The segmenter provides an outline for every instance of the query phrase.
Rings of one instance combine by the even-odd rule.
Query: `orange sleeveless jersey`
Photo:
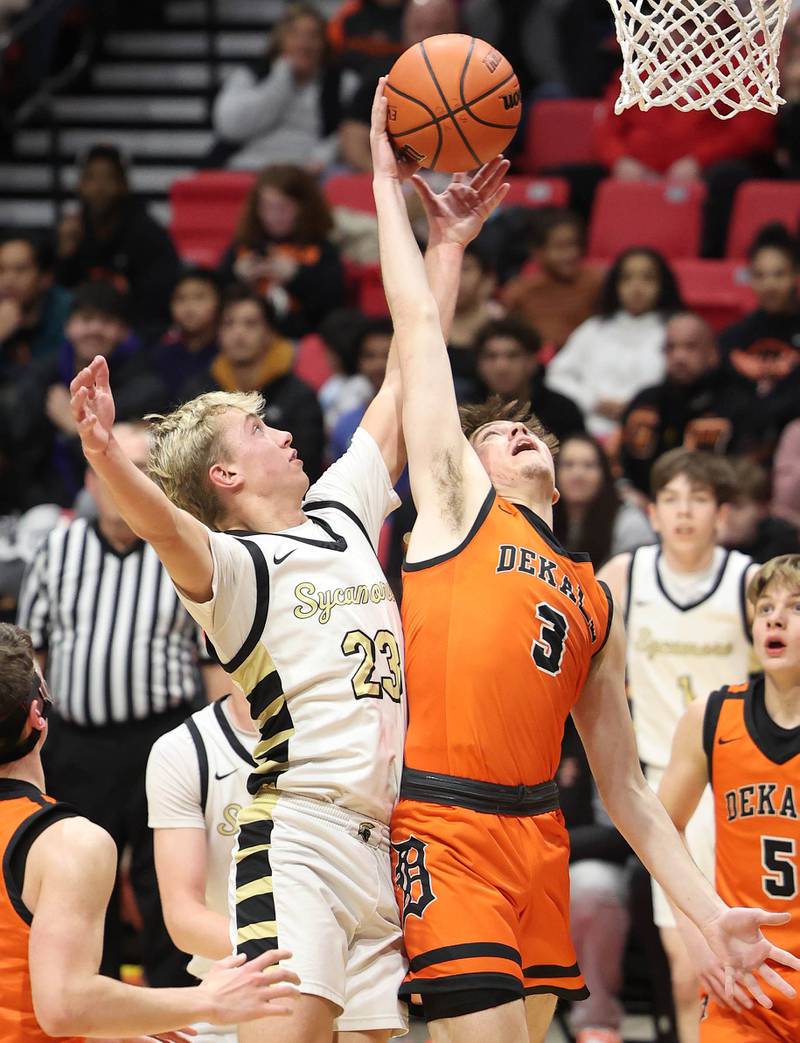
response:
[[[757,907],[772,911],[793,913],[787,925],[767,928],[764,932],[774,944],[795,954],[800,953],[800,919],[796,915],[800,885],[800,729],[782,733],[778,741],[765,721],[763,677],[748,684],[726,687],[710,696],[706,708],[703,739],[713,788],[716,825],[716,889],[728,905]],[[711,1005],[711,1020],[727,1020],[732,1023],[724,1038],[735,1038],[734,1022],[754,1019],[776,1029],[775,1038],[798,1039],[797,1033],[785,1036],[776,1027],[784,1022],[800,1029],[800,999],[789,1000],[768,986],[764,987],[776,1005],[771,1012],[756,1006],[753,1011],[736,1013]],[[779,966],[778,971],[800,991],[800,974]],[[770,1032],[753,1038],[774,1038]],[[710,1033],[701,1038],[717,1038]]]
[[[19,876],[29,846],[47,825],[63,817],[74,815],[74,811],[41,794],[35,786],[18,780],[0,779],[0,857],[3,869],[0,879],[0,1043],[53,1043],[53,1037],[46,1035],[35,1020],[28,964],[28,944],[32,917],[22,902]],[[84,1043],[76,1037],[61,1037],[63,1043]]]
[[[409,718],[404,761],[409,768],[505,785],[536,785],[556,776],[564,723],[585,682],[592,658],[607,640],[612,614],[610,594],[596,579],[588,555],[569,553],[559,546],[548,526],[529,509],[511,504],[491,490],[466,540],[454,551],[429,561],[404,565],[403,614]]]

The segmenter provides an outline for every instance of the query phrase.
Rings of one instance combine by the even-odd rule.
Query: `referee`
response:
[[[150,748],[159,736],[175,727],[204,701],[199,629],[181,605],[157,554],[128,528],[91,470],[85,482],[99,509],[96,523],[81,518],[51,531],[34,556],[20,594],[19,625],[28,630],[57,707],[47,763],[48,791],[111,833],[120,853],[126,845],[131,848],[130,878],[143,923],[142,948],[148,983],[153,986],[187,985],[186,957],[173,946],[164,926],[153,859],[152,835],[147,826],[145,771]],[[108,906],[101,973],[118,978],[122,959],[122,928],[117,894]],[[113,431],[121,447],[136,465],[144,470],[149,446],[145,425],[118,424]]]

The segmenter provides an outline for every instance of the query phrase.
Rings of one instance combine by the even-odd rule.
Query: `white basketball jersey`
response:
[[[152,748],[147,767],[147,790],[150,828],[204,828],[206,835],[207,871],[205,895],[205,906],[228,919],[229,914],[228,895],[231,855],[237,830],[237,819],[240,809],[252,801],[247,789],[247,781],[255,765],[252,756],[258,737],[234,729],[226,710],[228,695],[195,713],[182,724],[158,739]],[[188,966],[189,973],[202,979],[212,963],[206,957],[194,955]]]
[[[679,721],[690,701],[705,697],[723,684],[747,682],[750,655],[750,642],[745,603],[746,572],[752,560],[737,551],[725,552],[707,595],[686,606],[679,605],[668,595],[659,572],[660,546],[644,546],[633,553],[628,577],[627,622],[627,676],[639,756],[649,767],[664,768],[669,761],[672,739]]]
[[[188,609],[205,629],[225,668],[246,694],[262,737],[255,750],[257,767],[248,785],[253,794],[264,786],[340,805],[386,824],[399,792],[406,715],[402,629],[395,597],[384,576],[375,551],[382,521],[398,502],[376,444],[366,432],[359,429],[349,450],[308,492],[303,507],[307,520],[295,528],[273,533],[209,533],[214,562],[213,597],[201,606],[184,599]]]

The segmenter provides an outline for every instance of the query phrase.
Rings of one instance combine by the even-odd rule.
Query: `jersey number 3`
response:
[[[531,656],[539,669],[554,676],[560,673],[569,626],[568,621],[564,615],[546,602],[540,602],[536,608],[536,618],[542,623],[538,638],[534,639],[531,648]]]
[[[352,630],[345,635],[341,648],[346,656],[361,655],[361,660],[351,680],[354,695],[356,699],[370,698],[381,699],[385,695],[396,703],[401,701],[403,680],[400,653],[395,636],[389,630],[379,630],[373,639],[360,630]],[[379,652],[385,657],[387,672],[376,676],[376,665]]]
[[[762,854],[762,866],[767,871],[762,877],[763,890],[769,896],[776,899],[793,899],[797,894],[797,869],[795,861],[796,848],[794,839],[761,836]]]

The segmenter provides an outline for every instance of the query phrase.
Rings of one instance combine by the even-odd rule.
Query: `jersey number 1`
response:
[[[554,676],[560,673],[569,626],[568,621],[564,615],[546,602],[540,602],[536,608],[536,617],[542,624],[538,638],[534,639],[531,648],[531,656],[539,669]]]
[[[341,648],[346,656],[361,655],[361,661],[351,679],[355,699],[371,698],[380,699],[385,695],[393,701],[399,703],[402,695],[402,670],[399,648],[395,637],[389,630],[379,630],[373,639],[360,630],[352,630],[345,635]],[[376,676],[376,662],[379,651],[386,658],[387,673]]]

